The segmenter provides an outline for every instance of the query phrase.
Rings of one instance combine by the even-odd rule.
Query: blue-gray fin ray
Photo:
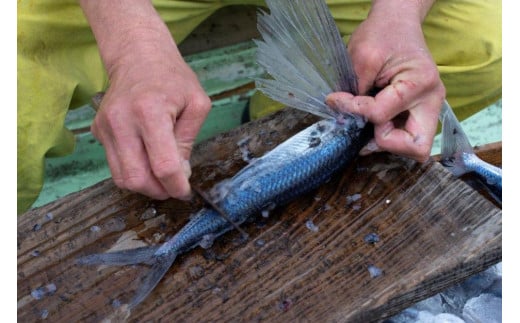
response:
[[[452,157],[454,155],[459,152],[473,153],[473,148],[461,125],[448,102],[444,100],[439,117],[442,124],[441,145],[441,154],[443,159]]]
[[[343,91],[357,95],[357,79],[344,42],[325,2],[321,0],[297,0],[293,1],[279,0],[266,0],[267,4],[270,9],[270,14],[261,13],[258,18],[258,28],[263,39],[255,41],[258,47],[257,58],[258,63],[266,70],[270,77],[256,79],[257,88],[273,99],[289,106],[327,118],[337,119],[340,115],[325,104],[325,97],[332,92]]]
[[[164,254],[159,255],[152,258],[153,262],[150,270],[144,277],[143,281],[141,281],[133,299],[129,302],[129,307],[132,308],[136,306],[140,303],[148,296],[161,280],[166,273],[172,265],[178,253],[172,251],[171,252]]]
[[[151,264],[151,260],[153,255],[159,248],[159,246],[147,246],[137,248],[124,250],[105,253],[95,254],[85,256],[77,259],[77,263],[81,265],[117,265],[122,266],[126,265],[143,264]]]

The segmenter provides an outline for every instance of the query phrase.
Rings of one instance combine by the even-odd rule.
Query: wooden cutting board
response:
[[[18,219],[18,321],[28,322],[46,318],[53,322],[146,321],[204,322],[208,321],[327,322],[376,322],[397,312],[501,261],[501,235],[502,210],[464,181],[455,178],[433,159],[423,165],[384,152],[359,159],[318,189],[271,213],[268,219],[260,217],[242,227],[250,236],[245,242],[237,231],[222,236],[208,251],[198,248],[178,257],[168,273],[145,301],[130,312],[125,305],[149,268],[145,266],[110,267],[75,265],[75,259],[84,255],[160,243],[178,231],[204,203],[199,197],[187,202],[171,200],[157,201],[117,188],[110,179],[21,215]],[[289,108],[267,118],[258,120],[199,144],[193,152],[193,184],[205,190],[221,179],[230,177],[245,165],[237,142],[249,138],[248,146],[253,156],[259,156],[317,119],[312,116]],[[499,143],[482,149],[484,158],[501,165],[501,147]]]

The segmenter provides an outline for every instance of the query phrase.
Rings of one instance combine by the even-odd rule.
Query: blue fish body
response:
[[[216,185],[213,190],[222,191],[218,200],[214,200],[221,211],[225,213],[233,223],[240,224],[263,211],[282,205],[320,186],[334,174],[355,158],[361,148],[368,140],[369,136],[366,128],[359,128],[355,122],[341,125],[332,120],[321,120],[300,132],[260,158],[256,159],[233,177]],[[172,239],[164,244],[157,252],[166,253],[173,249],[177,253],[183,252],[201,244],[206,247],[210,246],[213,239],[235,227],[215,210],[211,208],[204,208],[197,213]]]
[[[266,0],[271,15],[260,15],[258,25],[263,41],[257,41],[258,49],[257,60],[270,76],[256,80],[257,88],[273,99],[290,106],[325,118],[301,131],[258,159],[254,160],[230,179],[220,182],[211,189],[210,198],[218,210],[208,207],[201,210],[173,237],[160,246],[153,246],[107,253],[90,255],[79,259],[79,264],[126,265],[141,263],[151,265],[150,271],[146,274],[129,306],[131,308],[143,301],[155,287],[173,263],[177,255],[199,246],[206,248],[211,246],[214,239],[261,212],[268,211],[318,187],[355,158],[361,149],[368,141],[372,132],[363,117],[353,115],[344,115],[330,109],[325,103],[325,98],[329,93],[343,91],[357,94],[357,79],[344,44],[326,4],[323,0]],[[219,212],[224,212],[228,219],[222,216]]]
[[[502,190],[502,170],[499,168],[483,161],[474,154],[468,153],[461,153],[461,159],[467,172],[473,172],[482,178],[487,185],[494,187],[501,192]]]
[[[219,204],[220,208],[240,224],[245,214],[253,214],[274,206],[281,205],[319,186],[335,172],[342,168],[356,156],[364,143],[363,128],[359,128],[357,123],[353,120],[344,124],[339,124],[333,120],[322,120],[297,134],[262,157],[255,160],[232,178],[229,184],[231,188],[224,199]]]

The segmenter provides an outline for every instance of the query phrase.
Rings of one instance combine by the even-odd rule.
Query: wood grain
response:
[[[247,322],[256,321],[279,322],[366,322],[379,321],[480,271],[501,260],[501,209],[462,181],[455,178],[434,160],[421,164],[385,153],[360,158],[319,189],[271,213],[268,219],[260,217],[242,227],[250,236],[245,243],[238,232],[227,233],[208,250],[198,248],[178,257],[169,271],[149,297],[130,313],[124,304],[131,298],[147,266],[111,267],[87,267],[74,264],[77,257],[93,253],[160,243],[179,230],[204,203],[198,199],[187,202],[170,200],[158,201],[118,189],[110,179],[18,217],[18,320],[22,322],[36,321],[44,317],[53,322],[148,321],[203,322]],[[267,118],[250,123],[198,145],[193,152],[193,183],[206,190],[219,180],[231,176],[244,165],[236,142],[249,137],[249,148],[254,155],[259,156],[315,120],[312,116],[287,108]],[[380,241],[371,244],[365,241],[368,234],[376,234]],[[381,270],[381,275],[372,277],[368,268]]]

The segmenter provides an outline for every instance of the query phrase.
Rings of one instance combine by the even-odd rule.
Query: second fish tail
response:
[[[139,286],[133,298],[129,304],[129,308],[133,308],[143,301],[154,289],[161,280],[172,265],[176,258],[178,253],[174,250],[172,250],[166,253],[158,254],[153,255],[151,259],[151,267],[149,271],[142,277],[142,281],[139,282]]]

